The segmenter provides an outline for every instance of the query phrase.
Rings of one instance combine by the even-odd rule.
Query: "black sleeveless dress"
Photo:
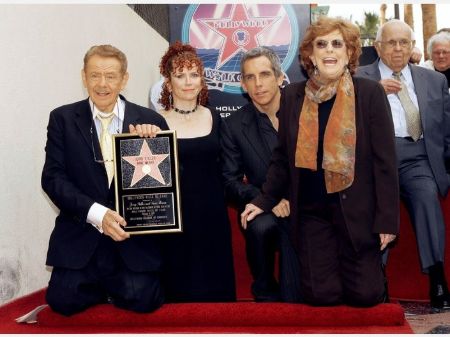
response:
[[[163,270],[163,283],[165,290],[166,302],[190,302],[231,301],[236,300],[231,238],[231,233],[221,177],[221,170],[219,158],[220,151],[219,134],[221,117],[212,111],[213,123],[211,133],[203,137],[178,139],[178,152],[180,172],[180,187],[183,229],[183,233],[170,234],[162,236],[164,261]]]

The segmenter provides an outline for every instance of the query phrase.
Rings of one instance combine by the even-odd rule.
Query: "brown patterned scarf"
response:
[[[322,167],[324,171],[326,189],[328,193],[338,192],[351,186],[354,179],[355,148],[356,142],[355,109],[355,99],[353,83],[349,72],[345,71],[339,80],[323,86],[313,76],[308,80],[305,89],[305,98],[300,113],[299,126],[295,157],[295,166],[317,171],[318,130],[318,104],[328,100],[336,94],[336,98],[331,111],[325,131],[324,138],[323,158]]]

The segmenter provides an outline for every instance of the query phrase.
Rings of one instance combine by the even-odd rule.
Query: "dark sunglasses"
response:
[[[331,46],[336,49],[340,49],[340,48],[344,47],[345,43],[343,40],[337,39],[335,39],[330,41],[324,40],[319,40],[315,41],[315,44],[316,48],[320,49],[324,49],[327,48],[329,42],[331,42]]]

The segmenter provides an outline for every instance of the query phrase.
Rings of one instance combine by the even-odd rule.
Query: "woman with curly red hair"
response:
[[[208,94],[203,74],[203,64],[194,47],[178,41],[169,47],[160,62],[160,73],[165,77],[160,102],[164,108],[160,113],[165,117],[170,129],[176,130],[178,142],[178,152],[180,171],[180,184],[183,227],[183,233],[173,234],[163,237],[164,270],[163,281],[165,288],[166,302],[235,301],[235,289],[230,227],[221,178],[219,155],[219,139],[220,115],[205,106]]]

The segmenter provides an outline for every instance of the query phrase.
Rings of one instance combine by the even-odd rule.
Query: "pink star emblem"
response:
[[[132,187],[144,177],[148,175],[163,184],[165,183],[158,165],[167,158],[169,154],[153,154],[150,149],[145,139],[140,151],[140,154],[136,156],[125,156],[122,158],[135,167],[132,179],[131,186]]]
[[[223,19],[201,19],[198,21],[206,25],[218,34],[223,37],[223,43],[219,53],[217,69],[219,68],[240,51],[245,52],[260,45],[259,40],[259,36],[275,22],[280,18],[278,17],[254,17],[249,15],[246,7],[242,4],[233,4],[229,18]]]

